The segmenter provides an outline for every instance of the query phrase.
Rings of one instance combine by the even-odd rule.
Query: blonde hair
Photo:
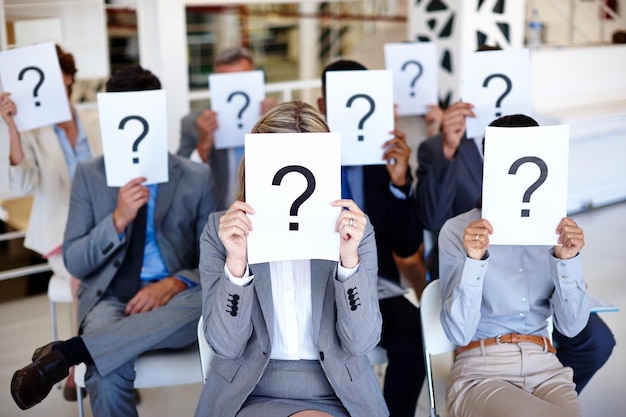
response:
[[[251,133],[305,133],[330,132],[329,128],[325,121],[323,116],[312,106],[304,102],[296,100],[280,104],[270,110],[258,120],[252,129]],[[242,158],[238,171],[238,177],[239,185],[236,196],[236,200],[245,201],[245,158]]]

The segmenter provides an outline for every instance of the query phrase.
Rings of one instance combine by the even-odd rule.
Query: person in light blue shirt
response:
[[[441,315],[442,326],[449,340],[458,346],[449,378],[446,402],[450,415],[467,417],[478,416],[581,416],[581,411],[573,378],[573,370],[560,362],[551,343],[547,320],[551,317],[555,328],[566,337],[574,337],[587,326],[590,310],[583,273],[581,251],[585,243],[583,230],[571,218],[564,218],[554,226],[558,241],[556,246],[528,245],[490,245],[490,235],[495,231],[488,219],[482,218],[482,209],[476,208],[445,221],[439,236],[439,268],[443,303]],[[492,126],[514,126],[537,125],[532,119],[523,115],[512,115],[496,120]]]

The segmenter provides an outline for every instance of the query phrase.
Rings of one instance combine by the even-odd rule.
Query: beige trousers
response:
[[[456,358],[448,378],[448,388],[446,398],[449,415],[459,417],[534,417],[538,416],[565,417],[582,416],[574,382],[572,369],[561,364],[555,355],[532,343],[520,343],[504,345],[484,346],[460,353]]]

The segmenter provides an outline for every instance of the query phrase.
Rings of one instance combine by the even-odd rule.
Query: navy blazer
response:
[[[443,155],[442,135],[437,135],[422,142],[418,148],[417,189],[417,216],[425,229],[438,233],[446,220],[469,210],[477,207],[482,188],[483,161],[475,142],[471,139],[462,139],[453,159],[449,160]]]

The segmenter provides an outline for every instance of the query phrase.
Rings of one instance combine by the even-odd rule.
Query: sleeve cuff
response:
[[[390,182],[389,185],[389,189],[393,196],[401,200],[405,200],[413,196],[413,188],[409,182],[403,186],[399,187]]]
[[[186,278],[182,276],[177,275],[173,276],[187,285],[187,288],[192,288],[199,284]]]
[[[239,278],[231,274],[231,273],[226,265],[224,265],[224,268],[225,274],[231,282],[235,284],[243,287],[249,285],[249,283],[253,280],[254,276],[249,275],[249,269],[247,265],[243,277]]]
[[[339,262],[338,267],[337,276],[337,280],[342,283],[346,282],[349,278],[356,274],[358,270],[360,263],[359,263],[353,268],[347,268],[343,267]]]

